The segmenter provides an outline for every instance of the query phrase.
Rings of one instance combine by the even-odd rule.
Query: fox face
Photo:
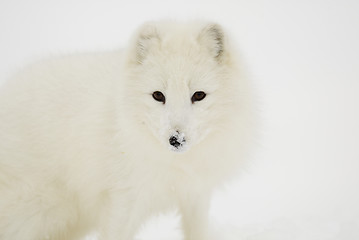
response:
[[[216,90],[209,88],[205,82],[201,83],[203,76],[195,76],[194,71],[198,73],[198,69],[192,69],[192,73],[187,69],[171,71],[171,74],[165,74],[170,67],[166,67],[161,74],[164,78],[160,81],[160,85],[152,90],[148,89],[149,96],[148,103],[149,107],[146,116],[146,124],[153,130],[153,134],[165,145],[172,151],[181,152],[185,151],[203,139],[210,131],[210,127],[206,122],[210,117],[209,112],[212,105],[210,100],[212,92]],[[161,77],[157,75],[152,81],[157,81],[155,80]],[[191,74],[185,74],[186,72]]]
[[[164,147],[175,152],[184,152],[202,141],[217,128],[227,104],[226,91],[230,92],[227,79],[228,75],[228,69],[225,63],[225,51],[224,38],[221,28],[216,24],[200,25],[195,27],[186,25],[179,25],[174,29],[170,29],[165,25],[147,24],[139,31],[134,49],[129,56],[132,72],[128,83],[134,92],[131,97],[136,104],[142,107],[136,114],[137,120],[141,122]]]

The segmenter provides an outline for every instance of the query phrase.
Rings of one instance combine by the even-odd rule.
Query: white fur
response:
[[[126,50],[117,52],[71,56],[47,60],[25,69],[0,89],[0,240],[78,239],[89,231],[95,229],[103,240],[130,240],[148,216],[177,207],[182,217],[185,240],[205,240],[209,203],[212,190],[234,173],[247,153],[252,132],[251,96],[247,82],[238,71],[235,55],[221,27],[215,24],[196,22],[183,23],[169,22],[156,22],[143,25],[134,36]],[[172,151],[167,139],[176,131],[186,140],[181,152]],[[191,96],[196,91],[203,91],[208,94],[202,101],[191,103]],[[156,101],[152,97],[153,91],[162,91],[166,97],[166,104]]]

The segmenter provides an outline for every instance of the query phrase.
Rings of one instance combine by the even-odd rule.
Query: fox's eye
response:
[[[166,100],[164,95],[163,93],[159,91],[154,91],[152,95],[155,100],[163,103],[164,104],[165,104],[165,100]]]
[[[198,91],[194,93],[191,99],[192,103],[194,103],[194,102],[203,100],[206,96],[206,93],[202,91]]]

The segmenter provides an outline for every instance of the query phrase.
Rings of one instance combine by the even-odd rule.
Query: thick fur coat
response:
[[[235,52],[222,28],[216,24],[200,22],[181,23],[160,21],[145,24],[136,32],[125,50],[105,53],[75,55],[46,60],[24,69],[0,88],[0,240],[58,240],[80,239],[91,230],[97,230],[101,240],[129,240],[133,238],[140,225],[151,215],[176,207],[181,215],[185,240],[207,240],[208,210],[213,189],[234,174],[243,162],[249,149],[253,127],[251,91],[246,80],[240,72]]]

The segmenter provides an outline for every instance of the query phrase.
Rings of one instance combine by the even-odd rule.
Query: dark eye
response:
[[[192,103],[194,103],[194,102],[203,100],[206,96],[206,93],[202,91],[198,91],[194,93],[191,99]]]
[[[155,100],[163,103],[164,104],[166,99],[165,98],[164,94],[163,93],[159,91],[154,91],[152,95]]]

